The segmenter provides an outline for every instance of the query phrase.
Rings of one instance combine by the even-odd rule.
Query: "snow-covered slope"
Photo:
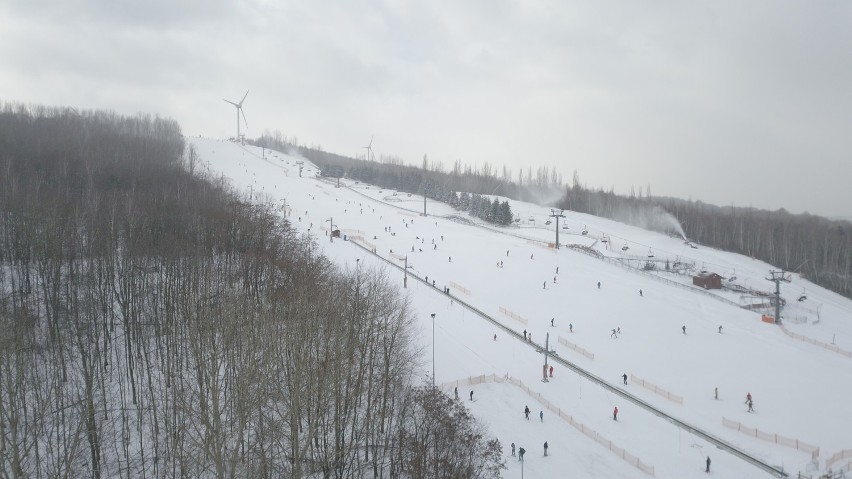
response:
[[[523,382],[531,392],[506,382],[459,386],[459,395],[505,446],[509,477],[518,477],[522,464],[508,456],[510,443],[527,448],[524,477],[645,477],[649,476],[544,407],[539,397],[654,468],[656,477],[677,478],[704,477],[705,458],[712,458],[711,475],[728,478],[771,477],[767,473],[557,365],[552,380],[541,382],[542,348],[523,342],[458,304],[454,297],[469,303],[515,331],[531,333],[534,343],[543,344],[548,333],[551,348],[568,360],[670,414],[795,475],[824,469],[827,457],[852,446],[852,416],[846,410],[852,391],[852,357],[791,337],[778,326],[762,322],[760,314],[735,306],[757,302],[758,294],[726,290],[707,292],[692,286],[690,276],[657,271],[649,273],[628,266],[680,264],[717,273],[741,290],[773,291],[775,285],[764,279],[774,267],[747,257],[686,244],[683,240],[587,215],[567,212],[559,243],[584,247],[586,252],[546,247],[555,240],[555,224],[545,225],[551,209],[509,200],[521,224],[506,228],[471,224],[472,218],[441,203],[426,200],[427,217],[422,216],[423,198],[342,179],[340,188],[318,177],[318,169],[306,160],[262,149],[195,137],[191,140],[209,171],[229,177],[235,188],[290,211],[288,218],[296,229],[318,237],[325,254],[342,265],[384,268],[399,281],[401,294],[408,294],[419,321],[423,378],[431,376],[433,343],[435,380],[452,394],[453,386],[477,375],[495,375]],[[852,352],[852,302],[795,276],[780,289],[788,304],[786,327],[791,332]],[[821,448],[815,465],[810,454],[723,426],[722,418]],[[621,374],[644,379],[682,399],[682,405],[633,382],[623,386]],[[360,236],[366,248],[326,236],[331,220],[349,239]],[[388,266],[380,257],[403,266],[406,255],[410,273],[430,283],[411,279],[403,290],[403,272]],[[592,360],[558,342],[558,337],[594,354]],[[746,392],[753,395],[755,412],[749,413],[744,403]],[[534,411],[528,422],[522,413],[526,404]],[[551,448],[545,459],[542,446],[546,440]],[[614,406],[619,408],[618,422],[611,419]],[[847,458],[832,465],[836,469],[849,463]],[[621,334],[613,338],[610,330],[620,328]]]

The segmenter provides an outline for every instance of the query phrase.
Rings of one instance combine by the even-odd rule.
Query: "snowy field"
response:
[[[552,380],[542,383],[542,350],[547,334],[555,353],[676,418],[701,429],[796,477],[797,473],[816,476],[835,453],[852,448],[852,415],[847,411],[852,395],[852,358],[785,334],[779,326],[762,322],[760,314],[733,305],[753,302],[752,295],[725,290],[704,291],[691,285],[690,276],[639,271],[621,265],[686,264],[718,274],[741,289],[774,292],[774,284],[765,279],[774,267],[747,257],[687,244],[685,240],[566,210],[557,250],[546,245],[555,241],[555,223],[547,225],[550,208],[508,200],[520,223],[505,228],[483,225],[448,205],[426,200],[427,217],[422,217],[424,198],[342,179],[340,188],[318,177],[317,168],[306,160],[262,149],[215,140],[190,138],[210,174],[227,176],[235,189],[277,206],[297,230],[317,237],[324,254],[345,268],[384,268],[410,300],[419,324],[423,381],[430,381],[433,367],[436,381],[449,393],[473,376],[494,375],[523,381],[531,393],[507,382],[459,386],[459,395],[504,446],[508,467],[503,476],[537,478],[572,477],[636,478],[649,476],[548,410],[532,394],[539,396],[653,468],[655,478],[705,478],[705,459],[712,458],[710,475],[726,478],[758,478],[772,475],[556,364]],[[780,289],[788,304],[785,325],[790,332],[852,352],[852,302],[794,275]],[[723,419],[820,448],[818,455],[752,436],[723,425]],[[533,343],[523,342],[458,304],[457,297],[498,320],[505,328],[531,334]],[[650,381],[683,401],[677,402],[632,382],[622,385],[622,374]],[[375,248],[376,255],[402,266],[407,255],[410,275],[407,289],[403,289],[403,273],[367,251]],[[523,466],[509,454],[512,442],[528,451]],[[558,342],[559,337],[594,355],[593,360]],[[349,240],[327,236],[331,221]],[[566,246],[579,245],[598,252],[605,260]],[[752,393],[755,412],[747,412],[745,397]],[[848,466],[848,458],[832,463],[834,469]],[[367,250],[350,241],[360,236]],[[543,442],[549,443],[549,455],[543,458]],[[615,406],[619,408],[618,422],[611,418]],[[524,420],[525,405],[534,412]]]

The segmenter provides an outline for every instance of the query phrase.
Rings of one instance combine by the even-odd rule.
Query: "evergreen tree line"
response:
[[[675,226],[660,220],[661,214],[670,213],[675,217],[689,240],[723,250],[738,253],[758,259],[788,271],[795,271],[813,282],[852,299],[852,223],[845,221],[834,221],[807,213],[795,215],[784,210],[770,211],[747,207],[720,207],[697,201],[639,195],[621,196],[609,191],[587,189],[581,185],[575,172],[573,183],[559,204],[560,208],[591,214],[645,227],[657,225],[657,229],[679,234]]]
[[[129,118],[105,112],[5,105],[0,113],[0,323],[0,475],[8,477],[431,477],[436,469],[445,477],[494,477],[503,466],[498,441],[488,439],[462,406],[434,388],[414,387],[412,377],[417,366],[410,307],[381,270],[341,270],[316,253],[314,241],[298,234],[273,210],[247,202],[222,182],[192,174],[198,155],[185,145],[176,121],[140,116]]]

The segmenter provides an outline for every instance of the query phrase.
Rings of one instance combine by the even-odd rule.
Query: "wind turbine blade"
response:
[[[249,92],[249,90],[248,89],[246,93],[240,102],[239,103],[240,107],[242,105]]]
[[[368,145],[368,148],[370,148],[373,140],[373,137],[375,136],[371,135],[371,137],[370,141]]]
[[[246,116],[245,118],[244,112],[242,108],[239,108],[240,113],[241,113],[245,123],[246,127],[248,126],[247,123]]]
[[[224,101],[235,106],[239,107],[240,106],[235,103],[231,101],[224,99],[222,100]]]

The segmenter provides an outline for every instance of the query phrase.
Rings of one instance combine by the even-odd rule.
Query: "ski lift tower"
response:
[[[549,382],[547,373],[548,369],[548,354],[555,354],[555,350],[551,350],[549,346],[549,332],[546,335],[545,347],[543,351],[539,350],[544,354],[544,358],[543,373],[542,382]]]
[[[555,245],[556,249],[560,249],[559,238],[559,218],[565,218],[565,215],[563,214],[564,210],[561,210],[557,213],[555,209],[551,209],[551,213],[550,217],[556,218],[556,241]]]
[[[781,309],[780,286],[780,282],[791,282],[791,277],[788,273],[785,277],[785,272],[783,271],[770,271],[770,277],[764,278],[775,283],[776,288],[775,293],[775,324],[781,324],[780,307]]]

